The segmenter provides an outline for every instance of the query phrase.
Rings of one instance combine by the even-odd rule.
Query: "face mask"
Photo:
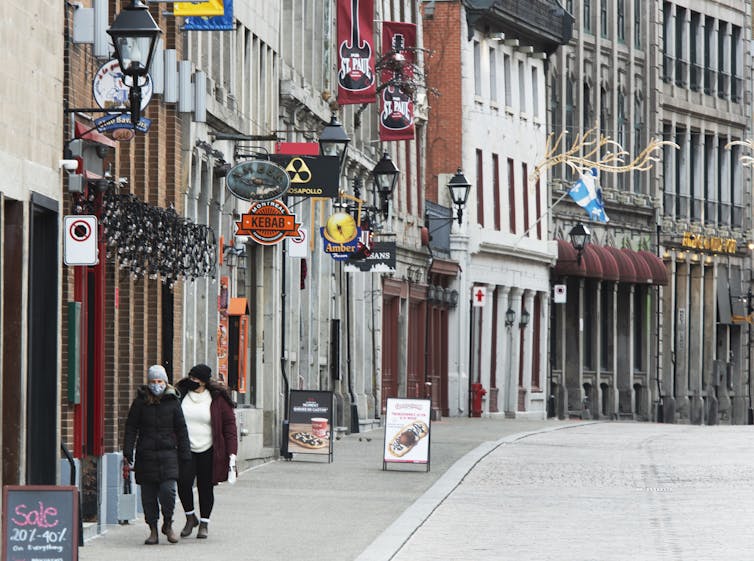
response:
[[[193,391],[197,390],[200,386],[201,385],[197,382],[193,380],[188,380],[185,385],[189,391]]]
[[[154,383],[149,383],[148,386],[151,392],[156,396],[160,396],[165,390],[166,385]]]

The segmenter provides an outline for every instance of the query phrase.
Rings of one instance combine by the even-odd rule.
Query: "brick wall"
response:
[[[438,174],[453,173],[462,160],[462,94],[461,41],[465,40],[466,26],[461,24],[461,4],[457,2],[433,2],[434,9],[431,14],[423,14],[424,45],[433,53],[425,60],[428,86],[437,90],[439,95],[429,95],[429,114],[427,140],[427,199],[437,202],[438,192]],[[423,2],[422,6],[425,12],[427,4]]]

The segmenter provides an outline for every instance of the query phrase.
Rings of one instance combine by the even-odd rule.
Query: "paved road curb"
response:
[[[390,561],[410,538],[457,487],[461,484],[468,473],[489,454],[500,446],[512,443],[534,435],[596,423],[596,421],[552,427],[509,435],[496,441],[485,442],[458,460],[420,497],[410,506],[360,554],[356,561]]]

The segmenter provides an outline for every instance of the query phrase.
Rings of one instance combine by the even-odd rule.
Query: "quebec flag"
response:
[[[592,168],[591,170],[581,174],[581,178],[572,186],[568,193],[569,195],[577,204],[585,209],[590,218],[599,222],[606,223],[610,220],[605,213],[602,192],[598,184],[598,172],[596,168]]]

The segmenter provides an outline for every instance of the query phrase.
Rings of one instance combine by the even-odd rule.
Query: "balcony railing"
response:
[[[674,58],[668,55],[663,55],[663,71],[662,80],[667,83],[672,82],[673,68],[673,64]]]
[[[692,63],[690,67],[690,89],[694,91],[699,91],[702,89],[703,81],[703,69],[701,65],[694,63]]]
[[[728,95],[729,89],[729,81],[730,77],[728,73],[722,72],[718,72],[718,79],[717,94],[719,98],[726,98]]]
[[[688,63],[684,60],[680,59],[676,59],[675,64],[675,82],[677,86],[682,87],[686,87],[687,83],[687,67]]]
[[[715,89],[716,75],[716,71],[709,68],[705,68],[704,73],[704,93],[710,95],[714,94]]]
[[[731,76],[731,101],[738,103],[742,102],[743,94],[743,79],[736,76]]]

